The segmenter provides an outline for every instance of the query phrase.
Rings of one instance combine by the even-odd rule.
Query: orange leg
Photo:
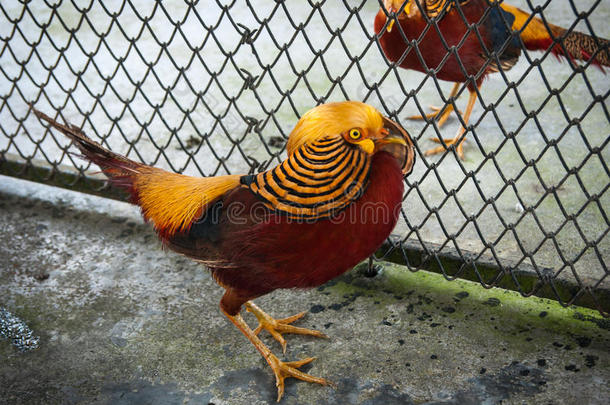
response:
[[[331,383],[327,380],[319,377],[315,377],[298,370],[298,368],[315,360],[315,358],[307,358],[302,360],[289,362],[283,362],[271,352],[269,348],[263,343],[243,319],[239,313],[235,315],[230,315],[221,308],[223,313],[250,341],[261,354],[271,368],[276,378],[276,384],[278,392],[277,402],[279,402],[284,392],[284,380],[289,377],[295,378],[312,383],[317,383],[323,385],[330,385]]]
[[[477,98],[477,92],[473,90],[469,90],[469,98],[466,110],[463,117],[464,124],[453,139],[448,140],[436,138],[432,138],[432,141],[443,144],[440,146],[428,150],[424,153],[427,156],[444,152],[448,146],[456,144],[456,151],[460,159],[464,159],[463,147],[463,143],[465,139],[463,136],[464,133],[469,120]]]
[[[416,120],[431,119],[438,119],[438,128],[442,127],[448,118],[451,112],[454,111],[454,106],[450,102],[441,108],[433,106],[429,106],[435,112],[424,115],[426,116],[416,115],[408,117],[408,119]],[[455,83],[450,93],[449,98],[455,97],[459,89],[460,83]]]
[[[274,319],[251,301],[249,301],[244,304],[247,311],[253,313],[259,321],[258,327],[254,330],[254,334],[258,335],[262,329],[266,330],[282,345],[283,353],[286,354],[286,342],[281,333],[286,333],[308,335],[318,337],[327,338],[327,335],[319,331],[293,326],[289,324],[305,316],[306,312],[302,312],[286,318],[280,319]]]

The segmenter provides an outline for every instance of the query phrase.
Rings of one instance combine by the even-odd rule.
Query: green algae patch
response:
[[[479,283],[459,279],[449,283],[442,275],[425,271],[411,272],[406,267],[384,262],[382,271],[375,277],[364,277],[366,262],[360,265],[353,271],[320,288],[320,290],[342,299],[336,305],[348,306],[351,297],[360,297],[354,306],[367,308],[367,322],[371,328],[377,328],[381,319],[381,325],[392,326],[399,324],[410,325],[407,329],[415,336],[427,336],[428,346],[438,347],[437,351],[443,353],[453,350],[463,350],[452,345],[456,333],[467,337],[483,352],[488,352],[492,346],[504,353],[510,353],[513,358],[527,358],[535,355],[552,357],[559,355],[563,356],[574,349],[594,348],[599,349],[610,343],[609,322],[595,310],[573,306],[567,308],[552,300],[535,297],[523,297],[519,293],[499,288],[482,289]],[[565,353],[548,353],[561,350]],[[403,337],[402,342],[409,341]]]
[[[595,310],[582,307],[564,307],[556,301],[544,298],[532,297],[524,297],[517,292],[498,288],[483,289],[479,283],[459,279],[449,282],[441,275],[425,271],[411,272],[404,267],[388,263],[384,263],[385,268],[383,273],[384,283],[395,292],[416,290],[418,294],[422,294],[441,302],[445,302],[464,292],[468,293],[467,297],[460,301],[469,301],[472,307],[477,307],[486,312],[503,312],[510,315],[540,326],[558,328],[565,332],[581,333],[585,329],[600,329],[606,320]]]

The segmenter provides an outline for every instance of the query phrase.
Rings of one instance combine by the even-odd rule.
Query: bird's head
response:
[[[388,18],[391,18],[386,30],[390,33],[396,20],[402,20],[412,18],[421,18],[424,13],[429,18],[434,18],[440,15],[443,11],[448,12],[455,6],[455,0],[384,0],[382,5],[386,10],[380,9],[376,19],[376,32],[380,33],[381,29],[377,25],[383,26]]]
[[[402,14],[404,12],[408,16],[413,16],[418,10],[417,0],[384,0],[383,4],[385,8],[388,13],[398,13]],[[425,6],[426,2],[422,2],[422,6]],[[436,0],[441,2],[444,0]]]
[[[440,15],[442,11],[449,12],[455,5],[455,0],[383,0],[383,8],[380,8],[375,21],[375,29],[378,34],[385,24],[387,19],[390,18],[386,31],[391,32],[396,21],[401,20],[415,18],[422,18],[422,13],[431,19]],[[462,3],[467,3],[467,1]]]
[[[375,31],[379,34],[389,18],[389,22],[386,29],[387,32],[391,32],[396,21],[414,17],[418,14],[420,14],[420,10],[416,0],[384,0],[382,9],[381,7],[375,19]]]
[[[287,145],[287,153],[290,155],[303,145],[328,136],[340,136],[346,142],[359,148],[365,153],[372,155],[381,151],[389,152],[397,159],[404,175],[410,173],[415,160],[415,155],[413,143],[407,132],[399,125],[383,115],[373,107],[364,103],[355,101],[345,101],[319,105],[305,113],[298,122],[289,137]]]

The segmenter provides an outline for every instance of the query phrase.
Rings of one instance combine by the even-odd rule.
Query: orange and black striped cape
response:
[[[282,163],[273,169],[254,175],[242,176],[240,180],[270,209],[277,213],[293,218],[310,220],[327,218],[339,212],[363,194],[367,185],[371,162],[371,157],[358,147],[345,142],[341,136],[328,136],[300,147]]]

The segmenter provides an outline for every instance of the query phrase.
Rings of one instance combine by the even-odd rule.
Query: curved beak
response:
[[[393,155],[399,161],[403,175],[408,175],[412,170],[415,160],[415,149],[412,141],[405,129],[392,120],[386,117],[383,117],[383,122],[384,126],[380,133],[380,137],[374,140],[375,144],[375,152],[380,151],[384,151]]]

